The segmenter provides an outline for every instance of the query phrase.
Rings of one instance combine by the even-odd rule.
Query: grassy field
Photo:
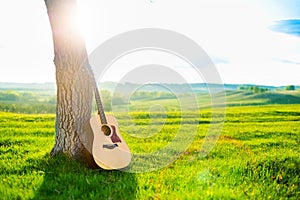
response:
[[[201,110],[199,118],[198,111],[190,112],[188,119],[183,119],[191,125],[199,125],[196,135],[192,143],[179,159],[163,168],[152,172],[142,173],[128,173],[117,171],[110,171],[92,170],[63,156],[52,158],[48,155],[54,142],[54,115],[41,114],[37,115],[26,114],[0,113],[0,182],[0,199],[222,199],[298,199],[300,195],[300,105],[268,105],[260,107],[250,106],[227,107],[226,120],[221,135],[215,147],[205,158],[201,157],[201,147],[210,124],[210,110]],[[140,139],[126,133],[131,127],[124,128],[129,123],[122,115],[118,116],[120,128],[133,153],[156,151],[172,141],[180,125],[181,114],[174,111],[166,114],[157,114],[155,118],[156,122],[151,124],[153,132],[158,131],[158,133]],[[141,130],[149,131],[149,114],[144,112],[135,112],[130,114]],[[166,124],[157,123],[166,120]]]
[[[101,92],[101,97],[105,106],[106,111],[112,111],[112,105],[117,112],[118,113],[128,109],[131,111],[149,111],[149,107],[159,105],[163,107],[167,111],[182,111],[182,103],[186,105],[183,107],[187,110],[194,110],[209,108],[211,105],[211,96],[208,92],[188,93],[182,93],[176,94],[161,92],[139,92],[131,94],[129,99],[127,95],[118,94],[118,95],[112,97],[110,91],[105,90]],[[30,114],[54,114],[56,109],[56,98],[55,91],[49,90],[43,91],[30,89],[18,91],[3,89],[0,88],[0,112],[8,112]],[[226,91],[226,106],[243,106],[287,104],[300,104],[300,90],[290,91],[280,89],[256,93],[252,91],[232,90]],[[199,104],[196,108],[195,101]],[[159,108],[153,108],[160,112]],[[218,94],[216,97],[219,98]]]

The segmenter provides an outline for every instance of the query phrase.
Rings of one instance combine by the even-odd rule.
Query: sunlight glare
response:
[[[76,21],[77,26],[79,29],[82,35],[85,39],[91,37],[92,34],[93,36],[93,18],[94,20],[93,13],[93,8],[87,3],[82,2],[84,1],[79,1],[77,6]]]

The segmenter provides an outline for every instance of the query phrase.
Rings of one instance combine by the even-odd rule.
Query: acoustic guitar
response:
[[[104,169],[110,170],[115,169],[121,169],[127,167],[130,163],[131,159],[131,155],[130,150],[127,144],[120,134],[118,127],[118,123],[115,117],[104,113],[104,108],[100,96],[97,84],[93,75],[91,69],[89,69],[93,79],[93,84],[96,102],[98,111],[98,115],[92,116],[88,122],[85,127],[88,135],[89,144],[92,144],[90,149],[95,162],[98,166]]]

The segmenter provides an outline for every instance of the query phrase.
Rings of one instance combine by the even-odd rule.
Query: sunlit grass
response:
[[[231,107],[226,110],[226,121],[218,141],[210,153],[205,157],[201,158],[202,145],[209,125],[211,114],[210,110],[194,111],[189,112],[186,118],[181,120],[182,113],[172,111],[150,116],[148,112],[134,112],[130,113],[140,131],[134,135],[129,134],[133,126],[128,126],[128,118],[121,114],[117,117],[121,131],[131,149],[135,153],[155,152],[171,142],[176,135],[181,121],[188,126],[199,126],[192,144],[185,151],[179,159],[163,168],[152,172],[135,174],[115,171],[92,170],[81,164],[62,156],[52,158],[48,155],[54,142],[54,115],[32,115],[5,113],[0,113],[0,181],[0,199],[288,199],[297,199],[300,194],[300,146],[300,105],[274,105],[259,107]]]

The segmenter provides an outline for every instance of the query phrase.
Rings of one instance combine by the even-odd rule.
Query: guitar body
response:
[[[124,139],[122,137],[119,132],[118,125],[117,121],[114,116],[110,115],[106,115],[107,124],[102,124],[99,115],[96,115],[91,117],[89,121],[87,130],[91,146],[90,147],[95,163],[100,167],[104,169],[110,170],[115,169],[121,169],[127,167],[130,163],[131,159],[131,155],[130,150]]]

